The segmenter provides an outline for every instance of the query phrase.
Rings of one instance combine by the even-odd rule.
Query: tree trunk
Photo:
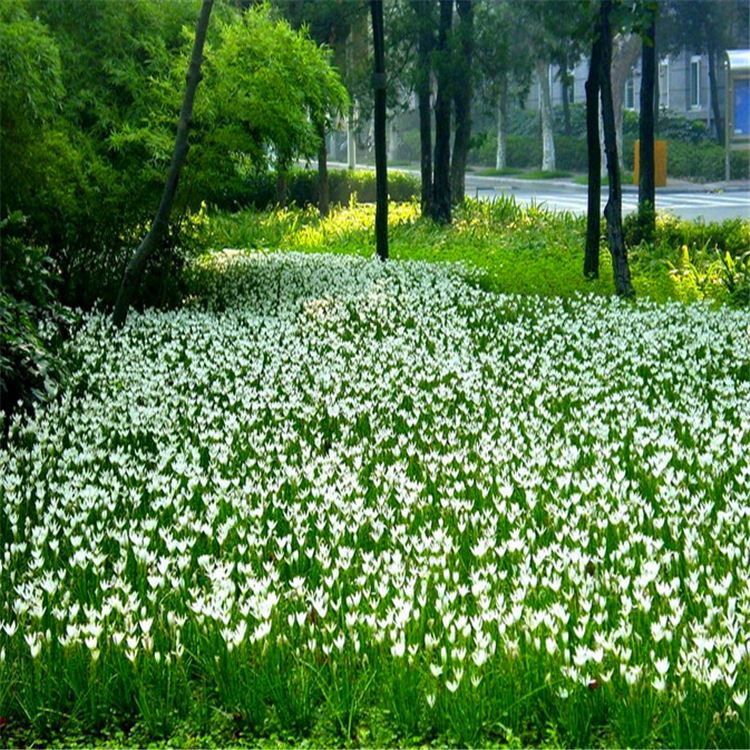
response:
[[[452,201],[456,204],[462,202],[465,196],[465,173],[470,142],[472,90],[472,65],[474,41],[473,16],[473,0],[456,0],[456,6],[459,18],[458,33],[460,44],[459,50],[460,60],[455,63],[455,79],[454,100],[456,123],[451,168],[451,183]]]
[[[564,62],[560,71],[560,77],[562,89],[562,100],[564,127],[564,135],[569,136],[572,134],[572,128],[569,101],[570,91],[570,75],[566,65]]]
[[[655,229],[655,203],[654,124],[654,106],[656,67],[655,31],[656,23],[656,10],[649,10],[650,15],[649,26],[642,40],[642,73],[640,95],[639,137],[640,159],[638,209],[640,226],[643,239],[650,243],[654,241]]]
[[[508,118],[507,111],[507,95],[508,89],[507,72],[503,71],[500,78],[499,83],[497,106],[497,127],[496,160],[496,169],[501,170],[507,168],[507,122]]]
[[[723,146],[725,137],[725,130],[723,118],[719,104],[718,89],[718,82],[716,72],[716,62],[717,54],[713,44],[709,43],[708,48],[708,66],[711,106],[716,134],[717,143]]]
[[[599,112],[600,74],[602,62],[601,24],[597,22],[594,32],[595,36],[592,46],[589,73],[585,86],[586,98],[586,115],[588,166],[588,202],[586,240],[584,264],[584,276],[588,278],[599,278],[599,253],[601,225],[601,151],[599,137]]]
[[[288,188],[287,169],[285,165],[277,164],[276,177],[276,203],[282,208],[286,207],[287,203]]]
[[[430,57],[434,44],[434,38],[432,29],[430,25],[429,4],[423,0],[413,0],[412,7],[416,15],[419,26],[417,51],[418,61],[418,74],[416,87],[418,103],[420,142],[421,200],[421,211],[423,216],[431,216],[431,206],[433,186],[432,181],[432,142],[430,92],[430,76],[431,70]]]
[[[383,8],[383,0],[370,0],[373,36],[374,64],[373,86],[374,90],[374,131],[376,174],[376,210],[375,231],[377,256],[384,262],[388,257],[388,201],[386,135],[386,87]]]
[[[622,197],[616,137],[615,116],[612,92],[611,67],[612,51],[612,37],[609,18],[612,6],[612,0],[602,0],[600,11],[602,39],[602,64],[600,70],[600,81],[604,128],[605,147],[609,182],[609,195],[604,214],[607,221],[607,229],[609,245],[612,260],[615,290],[619,296],[630,297],[634,294],[632,286],[622,224]]]
[[[400,140],[396,126],[395,119],[392,117],[387,126],[388,133],[387,144],[387,155],[388,161],[395,161],[397,158],[397,151]]]
[[[543,158],[542,165],[542,171],[553,171],[556,167],[553,128],[551,96],[549,81],[549,63],[539,60],[536,64],[536,71],[540,86],[540,106],[542,133]]]
[[[437,69],[437,93],[435,107],[435,137],[432,215],[434,220],[443,223],[451,223],[450,147],[450,132],[451,110],[450,83],[451,72],[448,57],[448,39],[452,22],[452,8],[453,0],[440,0],[440,17],[436,50],[438,54]]]
[[[188,152],[188,135],[191,123],[193,106],[196,90],[201,78],[202,54],[213,4],[213,0],[203,0],[196,28],[194,43],[186,79],[186,86],[180,114],[170,168],[161,199],[154,220],[148,233],[142,241],[127,265],[119,291],[113,315],[113,323],[119,327],[124,325],[132,300],[139,285],[146,262],[152,253],[159,245],[167,229],[171,211],[178,185],[180,173]]]
[[[327,153],[325,135],[325,126],[322,121],[318,126],[318,130],[320,138],[320,144],[318,154],[318,205],[320,216],[327,216],[329,212],[330,204],[329,184],[327,162]]]
[[[660,80],[658,70],[655,75],[654,84],[654,105],[653,109],[654,127],[655,138],[658,137],[660,126],[659,116],[660,114]]]
[[[353,102],[349,109],[347,123],[347,165],[348,169],[353,170],[356,168],[356,139],[355,128],[354,105]]]
[[[611,73],[610,77],[615,121],[616,138],[620,168],[625,169],[622,156],[625,84],[641,52],[641,47],[639,38],[635,33],[627,36],[619,37],[617,43],[616,50],[613,50],[613,61],[611,65]]]

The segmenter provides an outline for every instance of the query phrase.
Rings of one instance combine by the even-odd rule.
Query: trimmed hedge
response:
[[[238,179],[229,190],[225,184],[223,191],[212,196],[210,202],[220,208],[230,210],[253,207],[261,211],[276,204],[276,174],[272,172],[252,173],[243,180]],[[354,195],[359,202],[375,202],[376,196],[375,171],[351,171],[343,169],[329,170],[329,188],[331,204],[348,204]],[[318,205],[318,178],[316,169],[295,169],[289,174],[287,182],[287,201],[298,206]],[[400,171],[389,171],[388,177],[389,199],[400,203],[420,196],[420,179],[414,176]]]
[[[711,142],[688,143],[668,139],[667,168],[668,176],[707,182],[724,180],[724,148]],[[539,169],[542,161],[542,140],[533,136],[509,135],[507,141],[507,167],[526,169]],[[555,136],[556,166],[561,170],[585,172],[588,167],[586,140],[575,136]],[[482,140],[481,145],[470,153],[470,162],[482,166],[495,167],[495,135],[490,133]],[[732,152],[731,157],[731,179],[750,179],[750,160],[745,152]],[[634,137],[625,135],[623,161],[626,169],[632,172],[634,165]]]
[[[710,142],[690,143],[667,140],[667,176],[685,178],[705,182],[723,181],[725,177],[725,152],[723,147]],[[731,179],[750,179],[750,160],[747,153],[735,151],[731,153]],[[634,139],[626,137],[624,149],[624,164],[627,169],[632,170],[634,157]]]
[[[542,161],[542,146],[541,139],[535,136],[509,135],[507,139],[507,166],[511,168],[532,169],[540,169]],[[557,169],[569,171],[586,171],[587,165],[587,151],[585,139],[574,136],[555,136],[555,144]],[[486,134],[479,147],[470,152],[470,163],[488,167],[495,167],[495,159],[496,143],[494,133]]]

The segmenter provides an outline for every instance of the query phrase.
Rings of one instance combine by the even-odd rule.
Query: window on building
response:
[[[660,109],[669,109],[669,66],[668,59],[666,58],[659,63],[659,76],[658,80],[659,92],[659,105]]]
[[[701,60],[700,56],[692,56],[690,63],[690,107],[696,109],[701,107]]]
[[[633,76],[629,76],[626,81],[625,90],[625,108],[631,110],[635,110],[635,85]]]

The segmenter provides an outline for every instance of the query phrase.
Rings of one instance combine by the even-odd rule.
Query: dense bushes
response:
[[[112,302],[126,262],[154,214],[168,169],[198,4],[181,0],[143,0],[136,2],[9,0],[0,5],[0,157],[4,172],[0,190],[1,219],[16,210],[29,218],[19,239],[30,245],[46,248],[60,277],[56,289],[63,301],[83,308]],[[220,203],[227,193],[232,194],[248,164],[255,170],[277,161],[315,155],[318,145],[317,123],[346,106],[347,94],[330,62],[330,52],[318,47],[305,33],[294,30],[265,4],[245,13],[231,3],[220,3],[212,16],[201,85],[196,98],[188,159],[181,178],[167,246],[145,274],[155,288],[142,290],[143,299],[154,305],[170,296],[169,281],[185,253],[184,218],[204,200]]]
[[[56,278],[52,262],[43,249],[27,245],[15,234],[24,221],[20,215],[15,214],[0,222],[0,414],[7,416],[18,404],[51,394],[62,377],[65,369],[61,359],[55,354],[57,346],[74,319],[73,313],[56,301],[55,288]],[[0,437],[7,431],[8,422],[1,417]]]
[[[542,162],[542,145],[541,138],[537,136],[509,135],[507,139],[507,166],[511,168],[530,169],[539,169]],[[585,139],[574,136],[555,136],[555,142],[557,169],[572,171],[585,171],[587,167],[587,152]],[[485,133],[483,138],[478,138],[479,144],[471,153],[470,158],[471,163],[494,168],[495,164],[496,141],[494,133]]]
[[[668,176],[709,182],[725,180],[724,149],[708,140],[694,143],[668,140],[667,167]],[[509,135],[507,139],[507,166],[512,168],[539,169],[542,159],[541,137],[535,136]],[[585,139],[575,136],[555,136],[557,169],[582,172],[587,170],[587,152]],[[486,133],[479,139],[479,145],[471,152],[470,163],[482,166],[495,167],[495,133]],[[731,152],[731,179],[750,179],[750,160],[745,152]],[[634,164],[634,148],[635,138],[626,134],[623,146],[623,161],[626,169],[632,172]]]
[[[708,298],[742,307],[750,306],[750,222],[739,218],[710,223],[695,222],[678,218],[671,214],[657,214],[655,242],[651,243],[642,242],[638,214],[634,213],[624,219],[625,242],[630,246],[633,265],[649,279],[649,284],[655,284],[657,274],[661,274],[662,285],[667,272],[673,296],[684,301]]]
[[[263,209],[270,207],[276,202],[276,175],[271,172],[250,172],[244,179],[238,178],[219,195],[215,195],[212,202],[218,208],[232,210],[248,207]],[[376,189],[374,171],[329,170],[329,184],[330,200],[332,204],[347,204],[353,199],[367,203],[375,201]],[[298,206],[318,205],[318,175],[315,169],[295,169],[290,172],[287,179],[287,201]],[[390,200],[398,202],[407,201],[420,194],[420,182],[417,177],[403,172],[389,171],[388,184]]]
[[[725,148],[708,141],[693,143],[667,139],[667,176],[679,178],[687,178],[704,182],[721,181],[725,180]],[[732,179],[750,179],[750,161],[746,152],[736,152],[730,154]],[[626,136],[623,156],[625,167],[632,170],[634,158],[634,139]]]
[[[691,179],[704,182],[721,181],[725,178],[725,153],[723,147],[716,145],[702,121],[689,119],[670,112],[661,112],[657,137],[668,142],[667,173],[670,177]],[[542,161],[542,146],[537,113],[517,113],[511,123],[511,133],[507,139],[507,167],[538,170]],[[557,135],[563,128],[561,111],[555,110],[556,131],[555,142],[557,168],[561,170],[585,172],[588,164],[585,134],[585,108],[581,105],[572,105],[571,110],[572,136]],[[470,155],[470,163],[490,167],[495,167],[496,134],[492,129],[476,136],[476,146]],[[632,172],[634,164],[634,144],[638,136],[638,114],[626,111],[623,125],[623,162],[626,169]],[[745,152],[732,152],[731,157],[731,179],[750,179],[750,160]]]

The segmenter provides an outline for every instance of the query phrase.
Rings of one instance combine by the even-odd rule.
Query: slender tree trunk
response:
[[[658,71],[656,72],[654,82],[654,105],[653,109],[654,127],[655,139],[658,135],[660,126],[659,118],[660,112],[660,81]]]
[[[276,172],[276,202],[281,208],[286,207],[288,194],[288,171],[286,163],[277,163]]]
[[[459,53],[461,58],[456,64],[457,79],[454,94],[454,101],[456,121],[451,168],[451,183],[452,201],[457,204],[463,201],[465,194],[465,176],[468,153],[470,143],[472,90],[472,65],[474,42],[473,0],[456,0],[459,23],[457,29],[460,42]]]
[[[542,171],[554,171],[556,167],[553,128],[551,96],[549,81],[549,63],[540,59],[536,64],[536,71],[540,86],[540,107],[542,131],[542,140],[543,152]]]
[[[655,29],[656,25],[656,10],[650,10],[649,26],[642,40],[642,52],[639,129],[640,151],[639,192],[638,203],[639,221],[643,238],[649,243],[653,242],[655,231],[655,191],[654,136],[654,104],[656,69]]]
[[[564,127],[564,133],[566,136],[570,136],[572,132],[572,128],[569,101],[570,91],[570,75],[566,64],[564,61],[560,71],[560,77],[562,89],[562,100]]]
[[[586,98],[586,115],[588,166],[588,200],[586,242],[584,264],[584,276],[588,278],[599,278],[599,257],[601,222],[601,152],[599,136],[599,110],[600,76],[602,61],[602,44],[600,23],[597,22],[594,32],[595,36],[592,46],[589,73],[585,86]]]
[[[503,71],[500,75],[497,104],[497,118],[496,169],[501,170],[507,168],[507,95],[508,89],[507,72]]]
[[[619,296],[630,297],[634,294],[632,286],[622,224],[622,196],[616,136],[615,116],[612,92],[611,67],[612,51],[612,35],[610,25],[610,14],[612,7],[612,0],[602,0],[600,10],[602,38],[602,63],[600,71],[600,79],[604,129],[605,146],[609,184],[609,195],[604,214],[607,221],[607,229],[609,245],[612,260],[615,290]]]
[[[615,127],[620,168],[624,169],[622,148],[623,144],[624,97],[626,82],[641,52],[640,38],[635,34],[630,35],[618,37],[616,48],[613,52],[613,61],[611,65],[611,84],[615,121]]]
[[[438,54],[437,69],[437,93],[435,107],[435,139],[433,193],[432,207],[433,217],[436,221],[443,223],[451,223],[450,148],[450,132],[451,110],[450,81],[451,77],[450,64],[448,57],[448,37],[451,29],[453,0],[440,0],[440,17],[436,50]]]
[[[400,140],[394,118],[388,121],[387,155],[388,161],[395,161],[397,158],[397,151]]]
[[[320,216],[327,216],[329,212],[330,202],[329,184],[327,162],[327,152],[325,134],[325,126],[322,121],[318,126],[318,130],[320,138],[320,144],[318,154],[318,205]]]
[[[724,145],[725,132],[724,123],[719,103],[718,90],[718,82],[716,72],[716,65],[717,53],[713,45],[709,43],[708,48],[708,69],[710,89],[710,101],[716,133],[717,144]]]
[[[430,76],[431,70],[430,57],[434,44],[434,37],[430,22],[430,4],[422,0],[412,0],[412,7],[417,17],[419,27],[418,32],[418,43],[417,47],[418,65],[417,91],[420,139],[421,201],[421,211],[423,216],[431,216],[431,205],[433,188],[432,175],[432,142],[430,92]]]
[[[354,105],[353,102],[349,109],[347,123],[347,165],[348,169],[353,170],[356,168],[356,139],[355,128]]]
[[[374,66],[373,84],[374,88],[374,129],[376,176],[376,212],[375,229],[377,256],[384,262],[388,257],[388,198],[387,175],[386,130],[386,87],[383,8],[383,0],[371,0],[370,4],[373,34]]]
[[[186,79],[186,86],[180,114],[170,168],[158,209],[148,234],[142,241],[127,265],[118,294],[113,316],[113,323],[120,328],[125,323],[130,305],[140,282],[146,262],[162,240],[167,229],[170,215],[177,189],[181,170],[186,158],[189,146],[188,138],[196,89],[201,79],[202,54],[213,4],[213,0],[203,0],[196,28],[195,38]]]

